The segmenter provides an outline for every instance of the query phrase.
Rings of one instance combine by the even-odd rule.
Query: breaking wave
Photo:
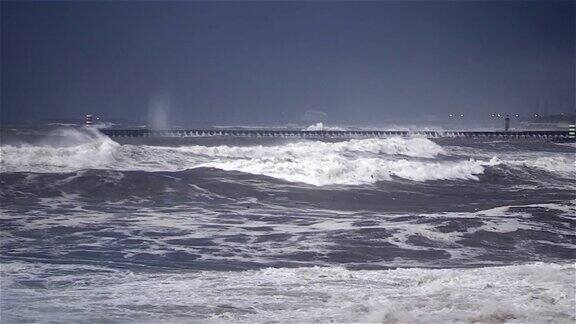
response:
[[[542,263],[474,269],[410,269],[354,271],[336,267],[290,268],[232,272],[207,271],[184,273],[145,273],[126,271],[115,271],[87,265],[40,265],[18,262],[3,266],[2,291],[7,321],[14,322],[60,321],[69,322],[86,321],[86,314],[90,314],[89,321],[102,322],[106,317],[122,321],[137,321],[146,319],[159,322],[202,321],[245,323],[290,322],[437,323],[462,323],[541,322],[574,323],[574,265]],[[43,303],[38,302],[38,286],[51,288],[43,291]],[[134,305],[127,314],[125,305]]]
[[[312,159],[281,159],[265,158],[219,162],[210,162],[202,165],[230,171],[238,171],[255,174],[259,174],[294,182],[301,182],[319,186],[336,184],[349,185],[356,185],[386,180],[392,180],[394,176],[415,181],[440,180],[449,179],[478,180],[477,175],[483,173],[485,165],[495,165],[496,161],[483,162],[472,160],[456,162],[428,162],[410,161],[405,159],[395,160],[386,160],[375,158],[367,158],[349,159],[336,155],[331,155]]]
[[[530,159],[518,160],[508,162],[512,165],[543,169],[554,172],[565,173],[572,173],[576,171],[576,157],[560,156],[556,156],[552,157],[538,157]]]
[[[341,127],[329,126],[327,126],[320,122],[309,126],[303,129],[305,131],[344,131],[345,129]]]
[[[55,144],[45,142],[40,145],[2,146],[0,165],[3,172],[70,172],[87,169],[162,171],[177,171],[205,167],[263,175],[288,181],[305,183],[313,185],[359,185],[392,180],[396,177],[414,181],[443,180],[478,180],[478,175],[483,174],[486,167],[506,164],[515,167],[537,168],[552,172],[571,173],[575,168],[574,160],[564,156],[538,157],[526,160],[502,160],[496,157],[455,159],[441,146],[425,138],[354,139],[338,142],[302,141],[272,146],[209,146],[195,145],[175,147],[119,144],[96,131],[67,130],[62,132],[62,136],[70,140]]]
[[[44,140],[35,145],[23,145],[19,146],[1,145],[0,165],[2,172],[68,172],[86,169],[110,168],[121,149],[121,145],[95,131],[90,130],[82,131],[71,129],[63,129],[53,133],[52,141]]]

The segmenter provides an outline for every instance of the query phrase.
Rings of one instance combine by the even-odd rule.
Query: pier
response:
[[[211,137],[215,136],[230,137],[269,137],[292,138],[376,138],[399,137],[419,137],[434,138],[449,137],[472,138],[528,139],[567,140],[573,141],[575,138],[574,133],[568,130],[537,130],[515,131],[407,131],[373,130],[314,131],[294,130],[270,130],[208,129],[176,130],[123,129],[102,129],[99,131],[110,137]]]

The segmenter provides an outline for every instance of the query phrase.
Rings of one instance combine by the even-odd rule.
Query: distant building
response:
[[[572,114],[570,115],[566,114],[544,115],[535,114],[525,118],[521,118],[520,121],[522,128],[529,129],[565,129],[569,127],[569,125],[576,123],[576,115]]]

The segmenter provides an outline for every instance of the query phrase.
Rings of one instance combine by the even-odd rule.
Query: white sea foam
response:
[[[261,146],[242,147],[224,146],[209,147],[205,146],[167,147],[120,145],[105,137],[95,137],[80,145],[62,147],[40,146],[2,147],[2,167],[8,171],[62,172],[92,168],[130,170],[170,170],[174,171],[200,167],[211,167],[264,175],[290,181],[304,182],[314,185],[345,184],[360,184],[392,179],[393,176],[418,181],[445,179],[477,179],[476,175],[482,173],[485,165],[491,165],[495,163],[470,160],[451,162],[437,162],[409,160],[400,156],[432,158],[445,152],[440,146],[424,138],[403,139],[399,138],[354,140],[332,143],[313,141],[301,142],[269,147]]]
[[[55,147],[47,145],[37,146],[26,145],[17,147],[8,145],[1,147],[0,164],[3,172],[67,172],[92,168],[106,168],[107,165],[111,165],[115,160],[115,156],[118,152],[120,145],[110,139],[104,138],[89,141],[78,145]]]
[[[393,155],[403,155],[413,157],[417,157],[432,158],[445,152],[442,147],[427,139],[423,138],[389,138],[387,139],[356,139],[340,142],[330,143],[318,141],[305,141],[285,144],[280,146],[250,146],[246,147],[222,146],[215,146],[211,147],[203,146],[183,146],[175,149],[176,151],[214,157],[234,158],[273,157],[286,158],[304,156],[320,156],[328,154],[342,154],[367,153]],[[175,148],[163,148],[167,150],[172,150]]]
[[[566,143],[554,143],[557,145],[564,146],[573,147],[571,148],[576,148],[576,142],[570,142]]]
[[[509,162],[510,164],[515,165],[519,165],[534,168],[538,168],[543,169],[548,171],[566,173],[572,173],[576,172],[576,157],[567,155],[560,155],[556,154],[555,156],[542,156],[530,159],[518,160],[514,160]]]
[[[329,126],[324,125],[322,122],[320,122],[309,126],[304,129],[304,131],[344,131],[345,129],[341,127]]]
[[[575,269],[573,265],[548,264],[544,263],[473,269],[411,269],[354,271],[336,267],[322,268],[286,268],[231,272],[208,271],[180,273],[153,273],[110,270],[93,266],[8,263],[2,266],[2,301],[3,319],[12,322],[54,321],[58,322],[155,321],[181,322],[200,321],[257,323],[270,322],[325,322],[466,323],[489,322],[532,323],[538,322],[573,323],[575,319],[574,313]],[[32,288],[19,283],[32,281],[36,283]],[[39,293],[38,286],[49,287]]]
[[[262,175],[290,181],[319,185],[355,185],[392,180],[396,177],[416,181],[441,180],[477,180],[487,167],[504,163],[519,167],[541,168],[554,172],[571,172],[574,168],[574,160],[564,156],[536,156],[532,158],[505,160],[484,156],[474,159],[447,160],[441,157],[448,154],[444,148],[426,138],[356,139],[338,142],[303,141],[274,146],[204,146],[196,145],[176,147],[169,147],[138,145],[121,145],[95,131],[65,130],[57,134],[68,140],[60,140],[57,146],[47,142],[36,145],[13,146],[7,145],[1,147],[0,165],[3,172],[71,172],[86,169],[134,170],[157,171],[177,171],[201,167],[210,167]]]
[[[445,154],[459,156],[468,156],[472,155],[478,158],[486,158],[497,157],[509,166],[519,168],[527,167],[533,169],[538,169],[556,173],[566,174],[571,173],[572,177],[576,171],[576,155],[572,152],[557,152],[535,151],[500,151],[496,154],[494,151],[472,147],[460,146],[449,146],[445,148]],[[555,143],[558,144],[572,144],[570,143]]]
[[[410,161],[405,159],[393,160],[387,160],[375,158],[362,158],[350,159],[337,155],[328,155],[316,158],[286,159],[269,158],[244,159],[229,161],[219,161],[202,164],[202,166],[213,167],[225,170],[232,170],[269,176],[295,182],[301,182],[319,186],[336,184],[345,185],[355,185],[387,180],[392,180],[394,176],[410,180],[419,181],[450,179],[477,180],[477,175],[483,173],[485,165],[493,165],[494,162],[482,162],[473,160],[456,162],[432,162]]]

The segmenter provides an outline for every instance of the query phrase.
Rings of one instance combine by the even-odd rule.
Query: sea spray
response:
[[[171,105],[171,98],[167,95],[160,95],[151,99],[148,114],[148,124],[151,130],[165,130],[169,128],[169,116]]]

